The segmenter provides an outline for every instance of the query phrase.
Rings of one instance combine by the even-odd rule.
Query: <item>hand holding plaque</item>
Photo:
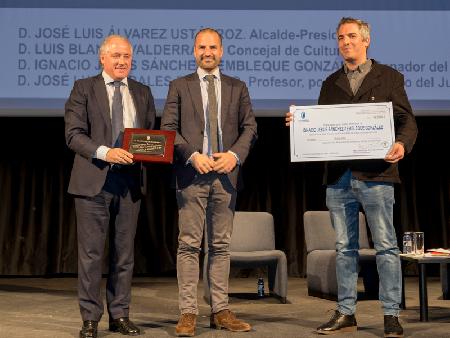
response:
[[[133,154],[134,161],[141,162],[168,163],[173,163],[173,155],[175,135],[175,131],[166,131],[131,128],[125,128],[122,148]]]

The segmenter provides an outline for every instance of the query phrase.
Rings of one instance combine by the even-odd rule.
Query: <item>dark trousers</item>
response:
[[[120,179],[120,174],[110,173],[103,189],[98,195],[91,197],[76,197],[75,202],[77,225],[78,247],[78,291],[80,311],[83,320],[94,320],[99,321],[103,313],[103,304],[101,295],[102,265],[106,238],[109,231],[109,271],[106,288],[107,307],[110,318],[114,319],[129,316],[129,306],[131,298],[131,285],[134,263],[134,240],[140,205],[140,200],[133,199],[131,193],[121,184],[125,181]]]

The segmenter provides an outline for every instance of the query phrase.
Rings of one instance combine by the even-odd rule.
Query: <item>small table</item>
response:
[[[444,299],[449,299],[449,290],[448,286],[450,281],[449,279],[450,275],[447,273],[448,269],[448,264],[450,264],[450,256],[420,256],[405,254],[400,255],[402,261],[406,261],[413,262],[417,263],[419,268],[419,289],[420,311],[420,321],[428,321],[428,304],[427,291],[426,268],[426,264],[438,263],[441,264],[441,281]],[[403,282],[402,302],[403,308],[405,304],[404,288],[404,284]]]

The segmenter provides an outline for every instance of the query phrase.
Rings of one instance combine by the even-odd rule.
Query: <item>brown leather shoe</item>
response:
[[[354,315],[347,315],[341,314],[338,310],[334,310],[334,314],[328,322],[318,327],[316,331],[319,334],[327,335],[336,333],[341,332],[352,332],[357,331],[357,323]]]
[[[191,337],[195,335],[196,317],[196,315],[191,313],[184,313],[186,314],[181,314],[181,315],[175,330],[176,335],[180,337]]]
[[[210,326],[213,328],[220,329],[224,328],[230,331],[235,332],[246,332],[251,330],[251,325],[243,321],[237,319],[234,313],[227,309],[211,315],[210,322]]]

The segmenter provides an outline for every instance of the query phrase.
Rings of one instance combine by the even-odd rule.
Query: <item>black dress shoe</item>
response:
[[[116,319],[110,320],[109,325],[109,330],[115,332],[119,332],[124,335],[128,335],[135,336],[140,334],[140,329],[131,321],[130,321],[128,317],[124,317]]]
[[[353,332],[357,330],[357,323],[354,315],[345,315],[340,313],[336,309],[334,314],[328,322],[318,327],[316,331],[317,333],[326,335],[331,334],[342,332]]]
[[[403,333],[403,329],[398,320],[398,317],[390,315],[385,315],[384,318],[384,337],[404,337]]]
[[[97,338],[97,333],[98,321],[86,320],[87,321],[83,321],[83,325],[80,331],[79,336],[81,338]]]

